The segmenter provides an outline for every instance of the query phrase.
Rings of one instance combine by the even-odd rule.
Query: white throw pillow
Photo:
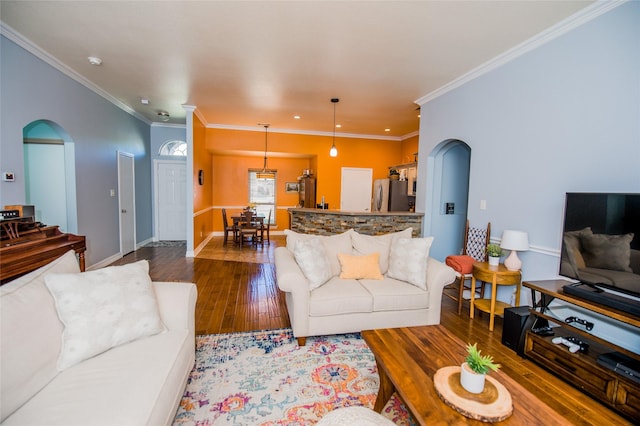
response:
[[[433,237],[425,238],[400,238],[394,241],[391,247],[389,265],[387,276],[410,283],[424,290],[427,290],[426,280],[428,259],[430,248],[433,242]]]
[[[315,238],[319,239],[323,245],[328,260],[331,267],[331,272],[332,276],[339,276],[341,270],[341,266],[337,255],[340,253],[352,254],[352,241],[351,236],[356,232],[351,229],[341,234],[326,235],[302,234],[286,229],[284,232],[287,240],[286,245],[289,251],[294,252],[296,242],[300,240],[309,240]]]
[[[54,297],[59,318],[64,325],[61,350],[57,366],[58,370],[63,370],[116,346],[161,332],[166,330],[159,314],[157,303],[151,280],[148,274],[148,262],[145,260],[122,266],[115,266],[78,274],[49,274],[45,276],[46,285]]]
[[[309,280],[310,286],[310,290],[317,288],[328,281],[332,276],[331,267],[328,260],[322,243],[319,238],[314,238],[310,239],[301,239],[295,242],[294,255],[295,259],[305,276]]]
[[[379,259],[380,271],[383,275],[387,272],[389,265],[389,258],[390,248],[394,241],[400,238],[411,238],[412,236],[413,228],[410,227],[402,231],[374,236],[362,234],[355,232],[351,236],[354,254],[363,255],[368,255],[374,253],[379,253]]]

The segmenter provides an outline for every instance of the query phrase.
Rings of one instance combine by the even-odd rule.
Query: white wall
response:
[[[441,237],[432,224],[439,208],[428,205],[434,178],[430,173],[429,154],[446,139],[461,139],[472,148],[468,215],[472,223],[492,223],[492,236],[499,238],[503,229],[519,229],[529,232],[532,250],[522,254],[524,279],[544,279],[557,277],[565,191],[640,192],[640,24],[640,2],[628,2],[484,75],[422,105],[420,139],[419,175],[426,178],[426,184],[419,184],[418,209],[425,212],[425,233],[437,236],[434,246]],[[487,210],[480,210],[480,200],[487,200]]]

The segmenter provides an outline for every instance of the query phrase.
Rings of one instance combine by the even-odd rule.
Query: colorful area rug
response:
[[[174,424],[202,425],[259,425],[264,426],[287,425],[313,425],[326,413],[337,408],[357,405],[372,408],[376,398],[379,382],[374,356],[358,333],[308,338],[305,347],[299,347],[290,329],[268,331],[197,336],[196,361],[175,419]],[[410,416],[400,401],[393,396],[383,411],[383,415],[399,425],[411,425]]]

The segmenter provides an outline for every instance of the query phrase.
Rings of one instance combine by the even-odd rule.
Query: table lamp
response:
[[[503,230],[500,247],[506,250],[511,250],[511,252],[504,262],[505,267],[509,270],[516,271],[521,269],[522,263],[517,255],[517,251],[525,251],[529,250],[528,233],[526,232],[514,230]]]

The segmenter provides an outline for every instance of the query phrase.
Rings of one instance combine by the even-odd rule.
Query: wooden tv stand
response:
[[[529,319],[525,325],[524,344],[524,355],[535,361],[565,380],[624,415],[636,421],[640,420],[640,384],[597,363],[598,355],[610,352],[619,352],[636,360],[640,361],[639,355],[593,334],[583,325],[575,323],[567,323],[562,319],[550,315],[547,308],[552,301],[559,300],[607,317],[625,327],[635,329],[640,337],[640,317],[633,315],[599,304],[563,293],[562,287],[571,283],[563,280],[549,280],[523,282],[523,286],[530,289],[534,306],[530,311]],[[570,337],[575,337],[589,345],[587,352],[571,353],[565,345],[552,343],[553,337]],[[548,323],[554,323],[560,326],[553,328],[554,336],[541,336],[530,330]]]

